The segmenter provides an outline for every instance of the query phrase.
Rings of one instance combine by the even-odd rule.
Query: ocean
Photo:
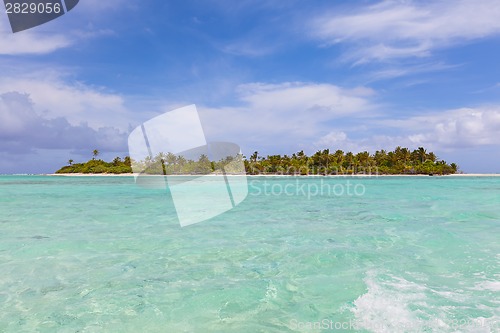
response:
[[[233,209],[206,221],[185,227],[180,226],[169,190],[137,187],[132,177],[0,176],[0,332],[336,332],[500,332],[500,177],[248,177],[248,197]]]

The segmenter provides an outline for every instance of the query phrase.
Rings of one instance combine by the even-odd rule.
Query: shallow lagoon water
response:
[[[0,332],[375,332],[500,332],[500,177],[375,177],[371,178],[249,177],[249,196],[236,208],[205,222],[180,228],[168,190],[136,187],[133,177],[86,177],[0,176]],[[319,186],[346,190],[312,195],[311,190]],[[358,193],[347,194],[347,182],[358,189]]]

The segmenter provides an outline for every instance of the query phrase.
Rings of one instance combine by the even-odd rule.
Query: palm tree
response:
[[[381,166],[385,165],[387,160],[387,151],[383,149],[379,151],[378,150],[376,151],[373,157],[375,161],[376,165]]]
[[[335,153],[329,155],[328,160],[334,164],[333,166],[329,165],[329,172],[335,174],[341,173],[343,169],[342,164],[343,164],[344,156],[344,152],[341,150],[336,150]]]
[[[334,154],[334,159],[336,164],[341,167],[344,159],[344,152],[341,150],[336,150],[336,152]]]
[[[256,151],[251,155],[250,160],[252,162],[256,162],[258,158],[258,152]]]
[[[362,152],[358,152],[360,153],[356,154],[356,157],[358,161],[361,166],[367,167],[369,163],[370,155],[368,151],[364,151]]]
[[[322,152],[323,151],[319,150],[313,155],[312,156],[312,161],[313,165],[318,166],[318,167],[322,166]]]
[[[171,154],[177,159],[174,162],[173,160],[174,170],[177,169],[177,173],[182,173],[183,171],[183,170],[188,162],[186,158],[184,156],[180,155],[176,156],[178,155]],[[170,164],[170,160],[171,156],[169,156],[169,162]],[[175,167],[176,165],[176,169]]]
[[[296,154],[299,160],[303,159],[307,157],[302,149],[301,151]]]
[[[392,168],[396,166],[397,166],[398,161],[398,157],[395,152],[391,151],[387,153],[387,159],[390,167]]]
[[[351,152],[347,152],[345,156],[344,163],[344,167],[349,169],[354,167],[354,154]]]
[[[424,147],[419,147],[418,150],[418,155],[422,164],[424,163],[427,158],[427,153],[426,149],[422,148]]]
[[[410,159],[411,155],[411,153],[409,149],[407,148],[402,148],[401,151],[402,157],[401,155],[404,164],[406,165]]]
[[[93,152],[93,160],[95,160],[95,158],[99,155],[99,151],[96,149],[94,149]]]

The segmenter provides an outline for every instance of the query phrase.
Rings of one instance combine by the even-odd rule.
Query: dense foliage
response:
[[[134,170],[140,170],[147,174],[206,174],[223,168],[230,173],[240,173],[245,171],[238,169],[238,163],[230,163],[243,160],[247,174],[322,175],[379,174],[451,174],[456,173],[458,168],[455,163],[447,164],[444,160],[439,160],[435,154],[421,147],[412,151],[407,148],[398,147],[393,151],[380,150],[372,154],[366,151],[355,154],[351,152],[344,153],[341,149],[331,153],[329,149],[318,151],[311,156],[307,156],[303,151],[290,155],[270,155],[266,157],[260,156],[255,151],[248,159],[241,155],[227,158],[220,161],[210,161],[206,155],[201,155],[197,161],[192,160],[170,153],[162,153],[153,158],[148,158],[144,161],[132,161],[129,156],[122,160],[118,157],[109,163],[101,160],[96,160],[99,151],[93,151],[94,158],[88,162],[73,164],[71,159],[69,165],[60,169],[55,173],[111,173],[115,174],[130,173]],[[233,169],[227,169],[234,164]]]
[[[366,151],[355,154],[351,152],[344,153],[341,149],[331,153],[329,149],[318,151],[310,157],[301,151],[290,156],[273,155],[265,157],[259,157],[257,151],[244,163],[248,174],[276,173],[283,174],[300,174],[304,175],[313,174],[333,175],[340,174],[452,174],[457,172],[458,167],[455,163],[447,164],[444,160],[439,160],[433,152],[428,152],[422,147],[412,151],[398,146],[394,151],[379,150],[372,154]]]
[[[69,162],[69,165],[63,167],[56,172],[57,174],[76,173],[82,173],[86,174],[95,173],[93,174],[108,173],[115,174],[130,173],[132,172],[131,163],[131,159],[128,157],[122,160],[121,158],[117,157],[113,161],[109,163],[101,160],[92,159],[85,163],[79,163],[73,164],[71,159]]]

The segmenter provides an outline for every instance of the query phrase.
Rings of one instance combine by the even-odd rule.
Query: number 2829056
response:
[[[57,2],[53,3],[46,3],[24,2],[20,2],[16,3],[6,3],[5,5],[7,14],[36,14],[34,13],[43,14],[51,14],[53,13],[58,14],[62,12],[61,4]]]

